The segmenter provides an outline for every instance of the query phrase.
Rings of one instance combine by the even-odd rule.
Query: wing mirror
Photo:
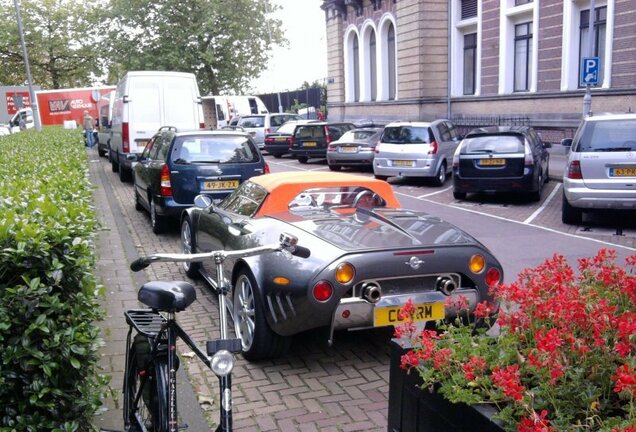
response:
[[[197,195],[194,200],[194,206],[201,209],[208,209],[210,212],[215,211],[215,206],[213,201],[209,196],[205,195]]]
[[[571,138],[561,139],[561,144],[562,146],[571,147],[572,143],[572,139]]]

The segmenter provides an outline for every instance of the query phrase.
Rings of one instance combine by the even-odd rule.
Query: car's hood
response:
[[[351,251],[373,249],[425,247],[460,244],[474,244],[479,242],[455,226],[440,219],[422,212],[403,209],[377,209],[373,211],[362,209],[343,208],[329,211],[321,210],[305,210],[301,212],[293,212],[277,214],[272,217],[293,225],[344,250]]]

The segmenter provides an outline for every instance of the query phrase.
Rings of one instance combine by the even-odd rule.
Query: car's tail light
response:
[[[205,129],[205,123],[201,122],[199,124],[199,128],[201,129]]]
[[[267,144],[272,144],[274,141],[275,140],[271,137],[266,136],[264,140],[264,143]]]
[[[469,267],[472,272],[476,274],[481,273],[483,270],[485,266],[485,258],[482,256],[477,254],[472,256],[471,257],[469,263]]]
[[[455,168],[459,168],[460,160],[460,146],[459,145],[454,153],[452,161],[452,166]]]
[[[316,283],[313,288],[313,296],[317,301],[324,302],[330,299],[333,293],[333,287],[329,282],[325,280],[321,280]]]
[[[294,136],[290,136],[287,140],[288,142],[288,146],[291,148],[294,144]]]
[[[524,146],[525,149],[524,154],[524,165],[527,166],[534,166],[534,161],[531,150],[530,149],[528,145]]]
[[[160,175],[160,195],[165,196],[172,196],[172,192],[169,167],[166,163],[162,167]]]
[[[335,278],[338,282],[342,284],[346,284],[350,282],[354,278],[355,274],[355,269],[353,265],[349,263],[345,262],[338,265],[335,274]]]
[[[499,269],[493,267],[489,269],[486,273],[486,275],[485,280],[488,286],[494,286],[496,285],[500,282],[501,276]]]
[[[329,145],[327,149],[328,152],[335,152],[337,151],[337,147],[334,145]]]
[[[568,164],[567,171],[567,178],[572,179],[579,179],[579,180],[583,179],[581,168],[579,160],[573,160]]]
[[[438,150],[438,145],[436,141],[434,139],[430,144],[428,154],[433,154],[431,155],[437,154]]]
[[[329,129],[327,128],[325,128],[325,134],[326,142],[327,146],[331,141],[331,138],[329,133]]]
[[[129,132],[129,125],[127,122],[123,122],[125,123],[122,123],[122,152],[125,153],[129,153],[130,149]]]
[[[268,164],[266,162],[264,165],[264,174],[269,174],[270,172],[270,168]]]

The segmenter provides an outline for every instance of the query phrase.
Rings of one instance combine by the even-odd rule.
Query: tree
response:
[[[128,70],[162,70],[191,72],[196,74],[202,94],[226,92],[242,92],[247,89],[251,79],[258,76],[266,67],[268,49],[273,45],[285,44],[279,21],[268,16],[275,9],[265,0],[111,0],[108,23],[110,70],[118,72]]]
[[[99,75],[98,53],[95,49],[97,34],[93,31],[99,18],[99,8],[95,8],[95,3],[84,0],[23,0],[20,6],[20,11],[33,81],[44,88],[60,88],[91,85],[93,77]],[[27,80],[18,31],[14,4],[13,0],[0,0],[0,83],[8,85],[22,84]]]

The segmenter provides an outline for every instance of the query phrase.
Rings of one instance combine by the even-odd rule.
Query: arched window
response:
[[[369,42],[369,62],[370,80],[371,100],[374,101],[377,99],[377,76],[376,45],[376,39],[375,32],[372,31],[370,35]]]
[[[396,51],[395,30],[393,24],[389,23],[387,34],[387,50],[388,54],[387,59],[387,66],[388,70],[387,72],[389,88],[388,89],[388,100],[396,100]]]
[[[354,97],[354,101],[360,101],[360,73],[359,50],[359,46],[358,37],[354,35],[352,55],[353,73]]]

